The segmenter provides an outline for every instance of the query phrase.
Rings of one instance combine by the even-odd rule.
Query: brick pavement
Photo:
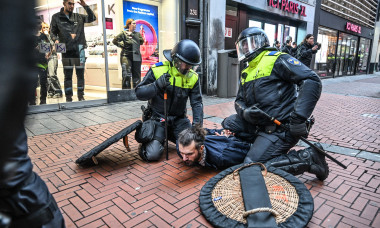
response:
[[[176,154],[174,145],[169,143],[171,160],[148,163],[143,162],[137,154],[137,143],[130,139],[131,152],[126,151],[121,141],[112,145],[98,156],[99,166],[85,168],[77,166],[74,162],[78,157],[137,119],[131,114],[132,118],[110,122],[104,120],[100,123],[87,126],[46,134],[36,134],[28,138],[29,154],[34,164],[34,169],[46,182],[63,212],[67,227],[211,227],[200,212],[198,204],[199,191],[206,181],[218,173],[216,171],[194,167],[185,167]],[[339,153],[332,153],[334,157],[349,167],[346,171],[329,161],[330,176],[322,183],[309,173],[298,176],[311,192],[314,199],[315,209],[313,217],[307,227],[380,227],[380,201],[379,197],[380,173],[380,162],[372,161],[358,156],[363,152],[379,152],[379,119],[373,115],[379,114],[379,99],[367,97],[355,97],[338,94],[324,93],[314,113],[317,120],[309,139],[320,140],[329,145],[328,150],[340,145],[340,149],[356,152],[354,157]],[[233,112],[233,102],[226,100],[222,102],[210,102],[205,108],[205,115],[221,119]],[[221,125],[208,118],[204,121],[206,127],[214,128]],[[106,106],[101,110],[108,110]]]

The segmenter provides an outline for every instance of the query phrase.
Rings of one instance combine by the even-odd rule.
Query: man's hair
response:
[[[194,140],[196,149],[199,150],[202,145],[203,145],[205,140],[206,130],[202,128],[199,124],[196,125],[190,128],[184,130],[179,134],[178,139],[178,143],[182,145],[183,146],[189,146]]]
[[[129,29],[130,24],[134,21],[136,21],[134,19],[130,18],[128,20],[127,18],[126,25],[124,27],[125,29]]]

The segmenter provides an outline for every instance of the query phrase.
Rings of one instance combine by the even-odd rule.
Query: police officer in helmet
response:
[[[248,128],[256,128],[256,136],[243,162],[266,162],[272,160],[265,165],[279,166],[283,169],[295,175],[300,174],[306,171],[314,174],[321,180],[327,179],[329,171],[324,155],[319,154],[316,150],[309,148],[298,151],[293,150],[288,152],[298,141],[300,136],[307,137],[309,132],[307,120],[311,115],[321,94],[322,85],[318,75],[292,56],[269,47],[269,40],[263,29],[252,27],[242,31],[236,43],[239,60],[249,64],[241,73],[241,81],[235,103],[237,115],[229,117],[243,124]],[[263,112],[269,114],[288,126],[290,130],[286,131],[277,126],[265,116]],[[300,87],[297,95],[296,86]]]
[[[198,66],[201,62],[200,50],[196,43],[191,40],[186,39],[177,43],[172,50],[163,50],[164,57],[169,61],[160,62],[152,66],[140,84],[135,88],[135,92],[138,99],[148,101],[148,106],[152,114],[150,118],[155,124],[155,130],[153,140],[142,143],[139,149],[139,154],[143,160],[150,161],[154,161],[159,160],[164,150],[163,144],[165,139],[165,125],[164,120],[168,125],[168,138],[174,142],[181,131],[192,126],[186,115],[186,103],[189,98],[192,109],[193,117],[193,124],[203,124],[203,107],[201,91],[198,78],[198,74],[195,72]],[[165,90],[168,96],[167,103],[167,107],[168,118],[165,120],[164,99]]]

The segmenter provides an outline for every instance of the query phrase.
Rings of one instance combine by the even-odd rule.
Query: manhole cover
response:
[[[380,118],[380,114],[362,114],[363,117],[374,118]]]

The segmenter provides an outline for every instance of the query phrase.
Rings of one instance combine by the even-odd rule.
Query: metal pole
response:
[[[102,15],[103,33],[103,39],[104,49],[105,67],[106,85],[106,90],[107,92],[110,91],[109,78],[108,58],[107,43],[106,29],[105,16],[105,7],[104,0],[101,0],[102,10]]]

